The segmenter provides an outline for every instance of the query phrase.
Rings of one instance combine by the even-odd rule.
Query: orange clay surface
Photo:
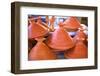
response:
[[[69,52],[68,50],[65,54],[65,57],[68,58],[87,58],[88,53],[87,48],[83,42],[78,41],[75,46],[74,48],[73,46],[72,50],[71,48]]]
[[[64,28],[68,29],[69,30],[76,30],[80,27],[80,23],[76,17],[67,17],[69,18],[65,20],[63,24],[64,24]]]

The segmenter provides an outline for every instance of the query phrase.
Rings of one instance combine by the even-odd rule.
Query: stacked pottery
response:
[[[77,39],[81,41],[83,41],[83,43],[86,43],[87,42],[86,38],[87,40],[87,35],[85,34],[83,29],[81,28],[80,27],[76,34],[74,38],[73,39],[76,43]]]
[[[37,42],[38,41],[36,45],[32,48],[29,54],[29,58],[28,56],[29,60],[49,60],[56,59],[56,56],[47,45],[43,42],[44,38],[36,38]]]
[[[49,20],[47,15],[46,18],[46,22],[43,22],[41,16],[37,17],[37,24],[38,24],[45,27],[48,31],[52,29],[48,26],[49,24]]]
[[[28,49],[29,53],[30,51],[34,46],[37,42],[35,39],[35,38],[42,37],[46,36],[48,33],[48,29],[41,24],[41,21],[40,16],[37,22],[35,22],[35,20],[32,16],[29,20],[29,24],[30,24],[28,27]]]
[[[86,47],[87,39],[87,35],[85,34],[83,29],[80,23],[77,18],[72,16],[67,18],[64,22],[60,22],[56,25],[60,26],[55,29],[54,26],[55,18],[56,20],[55,16],[51,16],[50,20],[48,16],[46,16],[46,18],[45,22],[43,21],[42,20],[41,16],[38,16],[36,21],[35,18],[31,17],[29,20],[28,33],[28,48],[29,52],[28,57],[29,60],[50,60],[66,58],[70,59],[79,58],[87,58],[88,56],[87,45]],[[74,33],[74,36],[73,36],[69,33]],[[49,26],[50,23],[50,28]]]
[[[33,17],[31,20],[30,18],[30,24],[28,28],[28,35],[29,39],[31,39],[39,37],[44,36],[48,33],[48,29],[42,25],[40,20],[38,20],[37,24],[34,19]]]
[[[66,56],[64,57],[69,59],[82,58],[87,58],[88,56],[88,51],[86,46],[82,41],[78,40],[73,48],[63,54]]]
[[[75,43],[75,46],[68,51],[66,52],[65,52],[64,56],[65,54],[65,58],[70,58],[68,59],[73,58],[71,59],[76,58],[87,58],[88,56],[88,52],[87,48],[85,44],[86,38],[86,36],[82,29],[80,28],[77,32],[76,36],[73,38]]]
[[[69,17],[64,21],[63,25],[64,23],[64,28],[68,31],[77,31],[80,26],[80,23],[76,17]]]

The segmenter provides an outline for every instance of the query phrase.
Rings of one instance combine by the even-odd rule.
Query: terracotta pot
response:
[[[67,17],[69,18],[65,20],[63,24],[64,24],[64,28],[68,30],[66,31],[77,31],[80,26],[80,23],[76,17]]]
[[[50,47],[54,49],[57,49],[58,51],[62,51],[73,47],[74,45],[74,43],[72,39],[69,34],[65,31],[63,27],[62,26],[61,28],[62,24],[59,24],[59,28],[54,31],[51,35],[49,35],[46,41],[46,44]]]
[[[52,30],[49,26],[49,19],[47,15],[46,18],[46,23],[42,21],[41,17],[40,15],[37,19],[37,22],[38,24],[43,26],[47,29],[49,30],[47,31]]]
[[[48,33],[48,29],[44,27],[44,26],[37,22],[37,23],[33,20],[35,19],[30,19],[30,26],[28,28],[28,37],[32,39],[32,38],[36,38],[37,37],[46,35]]]
[[[75,47],[73,47],[73,48],[66,52],[65,52],[64,56],[65,54],[65,58],[73,59],[76,58],[87,58],[88,56],[88,51],[86,45],[81,41],[77,41]]]
[[[84,25],[86,24],[81,24],[81,27],[79,28],[83,29],[83,31],[87,36],[88,34],[88,26]]]
[[[50,49],[43,41],[44,40],[39,39],[38,40],[37,44],[33,47],[29,54],[29,60],[47,60],[56,59],[56,56]]]
[[[87,35],[85,34],[83,29],[80,28],[77,32],[74,38],[73,38],[75,42],[78,40],[83,41],[84,43],[88,42],[85,40],[87,39]]]

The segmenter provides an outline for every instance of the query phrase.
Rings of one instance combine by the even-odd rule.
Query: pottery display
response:
[[[87,51],[88,45],[88,39],[87,26],[83,24],[82,25],[80,21],[79,21],[77,17],[72,17],[74,16],[68,17],[62,17],[58,16],[60,17],[54,16],[36,16],[38,15],[34,16],[32,15],[28,20],[28,60],[47,60],[64,59],[71,59],[84,58],[88,58],[88,49]]]

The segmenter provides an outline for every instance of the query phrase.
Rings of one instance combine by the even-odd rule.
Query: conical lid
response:
[[[44,26],[44,28],[48,29],[48,31],[52,29],[48,26],[49,24],[49,19],[47,15],[46,18],[46,23],[42,21],[42,20],[41,16],[38,16],[37,19],[37,24],[42,25],[40,26]]]
[[[74,44],[71,37],[70,36],[64,29],[62,26],[61,28],[62,24],[60,22],[59,27],[60,28],[56,29],[51,35],[50,34],[46,42],[46,44],[50,47],[54,49],[63,50],[65,50],[73,47],[74,45]]]
[[[68,51],[66,52],[64,53],[66,54],[64,54],[66,58],[74,58],[72,59],[77,58],[87,58],[88,57],[88,53],[87,48],[83,42],[82,41],[78,41],[75,46],[76,47],[74,47]]]
[[[64,28],[65,28],[69,31],[74,31],[78,30],[79,26],[80,28],[80,23],[76,17],[68,17],[64,22]]]
[[[84,34],[86,33],[84,33],[82,28],[79,28],[79,29],[76,34],[74,38],[75,42],[77,40],[86,41],[87,36]]]
[[[56,56],[48,47],[42,40],[38,40],[37,44],[33,47],[29,54],[29,60],[45,60],[56,59]]]
[[[30,22],[31,22],[29,27],[28,28],[28,37],[31,38],[35,38],[41,36],[43,36],[48,33],[48,29],[43,26],[40,24],[35,22],[34,19],[31,19]]]

